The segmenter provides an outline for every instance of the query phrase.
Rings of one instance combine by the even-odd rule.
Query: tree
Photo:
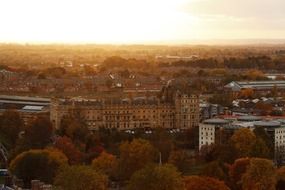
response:
[[[61,168],[61,169],[55,179],[55,186],[59,187],[60,190],[107,190],[107,182],[108,184],[107,176],[104,175],[87,166],[68,166]]]
[[[241,90],[240,95],[240,97],[245,98],[253,98],[254,93],[253,89],[249,88]]]
[[[54,147],[62,151],[66,156],[68,158],[69,164],[78,164],[82,161],[83,155],[83,153],[78,150],[73,143],[71,139],[65,136],[63,137],[58,137],[55,142],[54,145]]]
[[[117,159],[114,155],[104,152],[102,152],[99,157],[95,158],[92,162],[92,168],[93,168],[97,171],[101,171],[99,172],[103,173],[112,178],[116,175],[117,167],[118,167],[118,163]]]
[[[230,190],[225,184],[224,182],[217,179],[211,177],[193,176],[186,176],[184,179],[185,188],[183,189],[188,190]]]
[[[277,181],[276,190],[284,190],[285,188],[285,166],[278,168],[276,172],[277,177]]]
[[[36,120],[31,123],[32,124],[28,126],[25,131],[25,137],[26,143],[28,143],[31,149],[32,148],[45,148],[51,141],[51,137],[53,133],[53,128],[49,118],[45,117],[38,117]]]
[[[264,127],[255,127],[253,131],[257,138],[261,138],[264,142],[265,144],[268,148],[270,152],[269,154],[272,155],[274,155],[274,145],[270,137],[266,131],[265,131]],[[272,156],[271,156],[272,158],[274,157]]]
[[[236,131],[235,132],[231,138],[232,143],[233,141],[234,146],[238,152],[238,156],[241,157],[246,157],[250,155],[251,149],[253,145],[255,142],[256,138],[253,132],[249,129],[245,128],[242,128]]]
[[[242,184],[241,182],[243,174],[246,172],[247,168],[250,163],[250,159],[248,158],[240,158],[236,160],[235,161],[232,165],[229,166],[229,175],[231,183],[231,188],[234,190],[242,190]]]
[[[226,178],[226,175],[223,169],[220,165],[218,161],[214,161],[209,163],[203,168],[201,175],[211,177],[218,179],[223,180]]]
[[[161,128],[157,128],[153,134],[151,140],[151,141],[153,145],[161,154],[161,159],[163,163],[167,162],[171,151],[173,147],[173,143],[170,136],[169,135],[165,129]]]
[[[23,120],[21,118],[18,112],[11,110],[6,110],[0,118],[0,129],[1,137],[4,138],[7,144],[5,144],[12,147],[15,145],[18,138],[20,132],[23,130],[24,126]]]
[[[185,173],[190,167],[190,163],[189,156],[188,156],[186,151],[184,150],[175,150],[177,151],[172,151],[170,154],[168,163],[172,164],[177,167],[177,168],[180,172]]]
[[[128,186],[128,190],[179,190],[183,190],[183,187],[181,175],[173,165],[166,164],[161,166],[149,165],[142,169],[134,173],[134,174],[131,178]]]
[[[270,151],[269,149],[263,140],[264,139],[258,138],[257,137],[253,145],[252,146],[250,156],[251,154],[251,157],[268,158],[270,158]]]
[[[99,135],[94,134],[90,134],[86,137],[85,152],[85,163],[91,164],[92,160],[97,157],[103,152],[105,148],[105,144],[102,143],[100,138]],[[118,145],[117,146],[118,148]]]
[[[46,183],[52,183],[55,176],[59,168],[60,167],[66,164],[67,164],[67,159],[65,155],[59,151],[55,149],[45,149],[41,150],[32,150],[26,151],[20,154],[14,159],[11,162],[9,168],[13,175],[17,176],[18,178],[23,180],[26,187],[29,187],[31,179],[32,180],[37,179],[42,181]]]
[[[71,138],[74,143],[85,143],[86,139],[86,138],[90,133],[90,132],[85,124],[77,113],[71,113],[69,114],[74,114],[69,117],[66,117],[61,120],[60,130],[59,128],[58,133],[58,134],[62,136],[66,136],[70,138]],[[75,112],[78,110],[70,110],[70,112]]]
[[[276,175],[274,165],[272,161],[270,160],[259,158],[252,158],[248,167],[245,173],[242,177],[242,184],[243,190],[275,190],[276,180]]]
[[[273,106],[270,104],[262,102],[258,102],[257,104],[256,102],[255,108],[260,110],[262,111],[262,115],[269,115],[271,112],[272,114]]]
[[[119,172],[120,176],[124,179],[129,179],[130,176],[136,171],[141,169],[148,164],[154,161],[155,157],[155,151],[154,147],[149,143],[151,142],[141,139],[135,139],[131,142],[125,142],[121,144],[119,148],[120,152],[119,165]]]

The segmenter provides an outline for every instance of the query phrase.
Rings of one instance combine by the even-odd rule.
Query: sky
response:
[[[138,43],[185,43],[197,40],[234,39],[285,39],[285,0],[0,0],[0,42],[61,43],[113,43],[117,44]]]

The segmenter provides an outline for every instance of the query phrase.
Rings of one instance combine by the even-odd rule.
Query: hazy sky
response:
[[[181,43],[193,40],[224,39],[249,39],[253,38],[266,39],[285,39],[285,0],[0,0],[0,41],[5,42],[60,42],[119,43],[143,43],[172,42]]]

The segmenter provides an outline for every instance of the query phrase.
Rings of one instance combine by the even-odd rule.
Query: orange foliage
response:
[[[217,179],[211,177],[193,176],[188,176],[184,178],[184,180],[185,190],[230,190],[225,184],[224,182]]]
[[[63,137],[58,137],[54,145],[54,147],[60,150],[65,154],[68,159],[70,164],[79,164],[83,157],[83,153],[82,153],[76,148],[71,139],[65,136]]]
[[[245,173],[248,166],[250,162],[250,159],[248,158],[242,158],[235,160],[235,161],[231,166],[230,164],[229,171],[229,175],[232,182],[232,184],[235,188],[236,189],[241,189],[241,183],[242,175]]]

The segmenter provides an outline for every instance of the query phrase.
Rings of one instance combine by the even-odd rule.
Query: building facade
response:
[[[163,102],[159,99],[155,97],[148,98],[144,97],[130,99],[104,100],[78,99],[68,100],[66,99],[62,100],[52,100],[50,108],[50,118],[55,128],[59,128],[62,118],[75,111],[77,112],[79,116],[83,119],[90,130],[96,130],[101,127],[108,128],[114,128],[122,130],[141,128],[153,128],[157,127],[168,128],[176,128],[185,129],[200,125],[199,124],[199,98],[195,95],[177,95],[175,97],[173,102]]]
[[[201,147],[213,144],[225,144],[227,140],[231,138],[235,131],[241,128],[248,128],[252,130],[257,127],[262,127],[270,138],[274,146],[274,154],[275,162],[278,163],[280,162],[283,163],[285,162],[285,121],[279,119],[267,121],[255,116],[242,116],[234,121],[227,120],[218,118],[206,120],[199,124],[199,149],[203,148]]]

